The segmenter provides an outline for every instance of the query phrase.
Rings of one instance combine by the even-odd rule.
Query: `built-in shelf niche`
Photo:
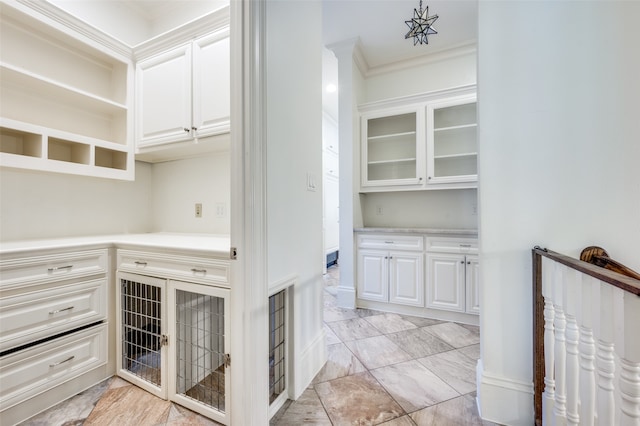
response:
[[[126,170],[127,166],[127,159],[128,153],[99,147],[95,147],[95,165],[99,167],[122,170]]]
[[[367,176],[370,181],[415,178],[417,171],[416,163],[417,159],[416,146],[416,112],[408,113],[369,119],[367,123]]]
[[[2,127],[0,127],[0,152],[16,155],[38,158],[42,156],[42,135],[38,134],[20,131]]]
[[[90,146],[66,140],[50,137],[48,140],[48,159],[86,165],[90,164]]]

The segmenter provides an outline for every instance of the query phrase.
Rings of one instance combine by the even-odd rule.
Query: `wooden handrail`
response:
[[[542,293],[542,257],[546,257],[559,263],[640,297],[640,279],[636,279],[633,274],[638,273],[610,259],[604,250],[596,247],[587,247],[581,256],[590,261],[594,260],[594,264],[535,246],[532,250],[533,294],[533,367],[534,395],[534,420],[536,426],[542,426],[542,396],[544,389],[545,361],[544,354],[544,299]],[[625,272],[629,275],[623,275],[619,272]],[[600,249],[603,253],[592,249]],[[622,270],[615,273],[614,270]]]

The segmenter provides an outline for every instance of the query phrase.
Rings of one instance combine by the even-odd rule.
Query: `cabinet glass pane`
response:
[[[176,358],[177,368],[176,393],[188,397],[208,406],[223,412],[225,411],[225,389],[224,298],[177,290],[176,295]]]
[[[443,177],[477,175],[477,135],[476,112],[476,103],[458,105],[434,110],[434,127],[433,131],[434,139],[434,177]]]
[[[151,285],[123,279],[121,283],[122,289],[121,295],[122,335],[122,365],[124,369],[146,381],[161,387],[161,288]]]
[[[404,114],[371,119],[367,120],[367,176],[369,181],[416,178],[417,174],[416,167],[416,112]]]

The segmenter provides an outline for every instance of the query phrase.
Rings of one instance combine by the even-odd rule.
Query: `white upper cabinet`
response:
[[[229,131],[230,106],[230,65],[229,32],[227,28],[196,39],[194,41],[141,61],[136,65],[136,100],[137,108],[136,121],[137,149],[142,149],[172,143],[192,140]]]
[[[450,183],[477,182],[477,136],[476,95],[470,95],[444,101],[427,104],[427,133],[428,185],[436,185]]]
[[[459,88],[361,105],[361,192],[371,192],[463,188],[475,188],[477,184],[477,138],[476,101],[475,86],[467,86]]]
[[[361,182],[364,188],[402,185],[420,185],[424,177],[420,175],[424,170],[424,144],[418,142],[424,140],[424,108],[420,107],[405,108],[376,111],[362,116],[362,124],[363,140],[361,150],[362,157]]]
[[[92,38],[74,31],[76,22],[73,17],[61,14],[56,21],[17,3],[12,5],[2,4],[0,28],[2,44],[0,51],[0,94],[2,101],[0,116],[0,162],[1,166],[130,180],[134,178],[132,101],[133,71],[132,60],[111,49],[114,42],[99,34]]]

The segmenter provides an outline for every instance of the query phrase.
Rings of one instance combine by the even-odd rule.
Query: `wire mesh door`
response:
[[[171,369],[176,384],[171,384],[170,398],[192,409],[223,423],[227,423],[229,370],[230,359],[227,354],[229,329],[225,316],[228,311],[228,290],[194,284],[171,281],[170,285],[174,319],[169,319],[175,326],[175,355],[171,363],[175,363],[175,369]]]
[[[166,343],[163,325],[166,281],[156,278],[120,273],[119,277],[118,308],[120,319],[118,329],[118,343],[120,358],[118,362],[118,369],[125,377],[151,392],[166,399],[166,390],[164,389],[163,344]]]

